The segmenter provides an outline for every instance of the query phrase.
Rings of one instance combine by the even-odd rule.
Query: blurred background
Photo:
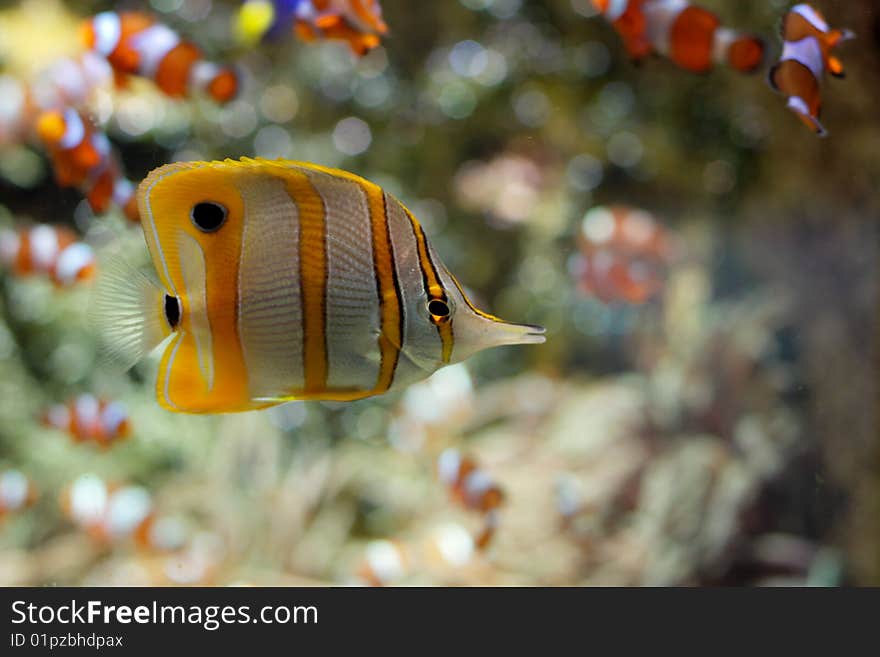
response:
[[[874,0],[817,1],[832,27],[851,27],[859,37],[838,49],[848,75],[823,86],[825,140],[807,130],[765,83],[765,70],[749,76],[722,67],[698,76],[657,57],[632,65],[617,35],[586,0],[381,0],[389,31],[378,47],[359,59],[340,41],[305,43],[290,35],[248,47],[236,42],[231,26],[240,4],[225,0],[157,0],[123,3],[27,0],[0,3],[0,70],[7,85],[32,79],[58,59],[79,53],[78,25],[99,10],[144,9],[204,49],[212,60],[237,65],[242,89],[232,102],[167,98],[148,80],[93,88],[83,106],[111,141],[133,182],[167,161],[249,156],[306,160],[358,172],[398,196],[419,218],[438,252],[481,307],[506,318],[547,326],[547,344],[491,350],[399,393],[352,403],[291,403],[257,413],[202,417],[165,413],[154,398],[155,359],[124,373],[103,365],[87,317],[91,282],[64,286],[5,267],[0,275],[0,585],[271,585],[390,584],[445,585],[880,585],[880,437],[877,425],[877,263],[880,210],[880,13]],[[142,232],[116,209],[96,216],[79,191],[57,185],[51,159],[38,142],[0,131],[0,229],[63,224],[97,253],[144,250]],[[770,62],[780,56],[779,24],[789,2],[701,0],[727,24],[767,36]],[[58,406],[83,395],[79,406],[111,408],[130,435],[93,441],[47,425],[65,414]],[[473,461],[502,501],[490,512],[437,475],[442,453]],[[0,121],[14,113],[4,92]]]

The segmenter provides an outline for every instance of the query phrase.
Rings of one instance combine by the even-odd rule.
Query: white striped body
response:
[[[542,328],[505,323],[475,309],[433,251],[416,219],[398,201],[375,185],[352,174],[299,162],[229,161],[210,163],[180,163],[156,169],[140,186],[139,199],[146,239],[161,283],[147,313],[173,310],[173,318],[159,316],[154,323],[164,327],[145,341],[154,344],[173,332],[160,366],[156,392],[161,404],[172,411],[219,412],[260,407],[291,399],[353,400],[386,392],[426,377],[438,368],[493,345],[543,342]],[[206,233],[193,217],[206,206],[223,209],[221,226]],[[112,316],[115,301],[101,305]]]

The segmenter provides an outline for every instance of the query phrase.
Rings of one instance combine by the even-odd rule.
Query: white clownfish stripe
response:
[[[121,23],[118,13],[108,11],[97,14],[94,18],[92,23],[95,36],[95,43],[94,50],[102,56],[109,56],[116,48],[119,42],[121,35]]]
[[[100,407],[98,400],[91,394],[79,395],[75,402],[74,407],[77,423],[81,427],[89,427],[94,425],[99,419]]]
[[[311,1],[304,2],[300,2],[295,13],[296,18],[300,20],[309,20],[313,19],[317,16],[317,12]]]
[[[83,525],[91,525],[99,521],[106,509],[108,497],[108,492],[105,483],[93,475],[83,475],[74,482],[70,491],[70,512],[75,521]]]
[[[797,42],[784,42],[782,55],[779,61],[793,60],[798,62],[810,69],[818,82],[823,79],[825,69],[824,60],[822,53],[820,44],[815,37],[807,37]]]
[[[60,147],[67,150],[72,149],[82,143],[85,135],[85,127],[79,114],[74,108],[66,108],[63,115],[65,126],[65,131],[59,142]]]
[[[29,233],[30,251],[31,260],[36,270],[49,273],[58,254],[59,248],[58,237],[56,232],[51,226],[41,225],[33,228]]]
[[[27,478],[20,472],[16,470],[9,470],[0,474],[0,508],[11,510],[18,509],[23,505],[27,498],[29,486]]]
[[[141,58],[139,69],[139,74],[150,78],[154,77],[163,58],[175,47],[180,43],[180,38],[175,32],[165,25],[157,24],[146,29],[132,37],[132,46],[140,54]]]
[[[106,435],[114,435],[120,427],[128,418],[128,413],[125,405],[117,401],[112,401],[104,408],[101,419],[102,427]]]
[[[805,100],[797,96],[793,96],[788,99],[787,107],[798,114],[802,116],[812,124],[817,133],[821,136],[826,135],[826,131],[823,125],[811,114],[808,106]]]
[[[92,52],[85,52],[80,59],[80,67],[85,80],[90,87],[97,87],[109,83],[112,78],[112,68],[106,59]]]
[[[605,11],[606,19],[612,22],[617,20],[623,15],[627,8],[630,0],[610,0]]]
[[[129,180],[125,178],[119,178],[115,180],[112,195],[113,202],[120,206],[126,205],[134,193],[134,184]]]
[[[112,152],[112,147],[107,136],[102,132],[95,132],[92,139],[92,145],[101,157],[101,158],[105,162]]]
[[[57,404],[52,406],[51,406],[47,413],[47,418],[48,422],[51,426],[61,430],[67,430],[70,426],[70,412],[66,404]]]
[[[94,263],[94,255],[92,250],[88,245],[81,243],[74,243],[63,250],[60,254],[56,263],[55,270],[55,276],[60,283],[69,284],[75,282],[79,274],[87,267]]]
[[[458,478],[458,474],[461,463],[461,457],[457,450],[451,448],[444,451],[440,456],[438,462],[438,475],[441,481],[448,485],[454,484]]]
[[[737,40],[739,33],[734,30],[729,28],[719,27],[715,32],[713,44],[713,60],[717,63],[726,63],[729,50],[732,44]]]
[[[493,483],[488,473],[481,469],[478,469],[471,472],[466,478],[464,484],[464,489],[467,500],[471,504],[475,504],[479,502],[480,497],[493,487]]]
[[[7,266],[16,260],[21,244],[21,239],[16,231],[5,229],[0,232],[0,261]]]
[[[152,507],[152,503],[148,492],[140,487],[130,486],[116,491],[110,498],[106,515],[106,528],[109,534],[114,537],[126,536],[135,530],[150,514]]]
[[[394,544],[387,541],[374,541],[367,546],[366,553],[366,560],[372,570],[380,581],[385,582],[389,582],[400,578],[404,573],[404,565],[402,556],[399,550]]]
[[[828,24],[814,8],[807,4],[800,4],[793,7],[791,11],[800,15],[817,29],[822,32],[827,32],[829,28]]]
[[[671,51],[671,43],[670,39],[673,25],[682,11],[688,7],[689,3],[685,0],[660,0],[648,3],[643,7],[647,29],[647,38],[656,51],[661,54],[668,56]]]
[[[220,74],[221,70],[220,66],[215,63],[201,60],[195,63],[190,72],[188,83],[190,90],[196,92],[203,92],[211,82]]]

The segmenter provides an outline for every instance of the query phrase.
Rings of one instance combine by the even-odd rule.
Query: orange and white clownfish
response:
[[[59,287],[66,287],[93,278],[96,271],[96,260],[92,249],[85,243],[78,241],[76,233],[65,227],[40,224],[28,228],[0,230],[0,262],[18,276],[25,276],[38,274],[46,275]]]
[[[417,220],[401,202],[371,182],[348,172],[299,161],[246,159],[215,162],[180,162],[157,168],[139,185],[138,196],[143,228],[156,276],[109,266],[96,293],[92,316],[111,354],[130,365],[170,336],[160,362],[156,391],[159,403],[170,411],[197,413],[234,412],[262,408],[293,399],[347,401],[378,395],[426,378],[437,369],[494,346],[543,343],[544,328],[507,322],[476,309],[434,251]]]
[[[498,511],[504,500],[504,494],[500,486],[496,484],[488,473],[469,457],[463,456],[457,449],[449,448],[442,452],[438,460],[438,478],[448,488],[453,499],[466,509],[482,513],[484,517],[484,525],[474,542],[478,549],[483,549],[489,544],[498,526]]]
[[[9,514],[20,511],[34,504],[38,496],[37,488],[27,476],[17,469],[7,469],[0,472],[0,520]]]
[[[156,515],[153,501],[148,491],[143,486],[111,484],[92,473],[80,476],[61,492],[60,501],[62,510],[70,520],[100,543],[108,544],[131,539],[138,547],[148,548],[153,547],[156,522]]]
[[[356,55],[363,55],[380,44],[381,37],[389,31],[382,17],[382,10],[378,0],[246,0],[235,18],[235,31],[240,42],[251,45],[265,39],[275,39],[292,29],[302,41],[333,40],[345,40]]]
[[[821,107],[821,85],[826,70],[836,77],[844,77],[844,69],[841,61],[830,52],[842,42],[855,38],[855,33],[846,29],[831,29],[822,15],[813,7],[805,3],[794,6],[784,18],[782,26],[783,50],[780,60],[769,72],[768,79],[772,88],[788,98],[787,106],[810,128],[822,137],[828,134],[820,121]]]
[[[577,239],[579,250],[570,265],[571,272],[581,290],[605,303],[620,302],[641,305],[655,296],[663,289],[666,271],[674,250],[671,239],[666,230],[649,213],[624,206],[597,207],[590,210],[584,217]]]
[[[129,74],[152,79],[161,91],[170,97],[183,97],[194,93],[206,93],[217,102],[224,103],[233,99],[238,91],[238,76],[234,69],[206,61],[200,48],[191,42],[184,40],[169,27],[157,21],[149,14],[138,12],[117,12],[107,11],[96,15],[84,23],[81,29],[81,39],[85,47],[106,58],[122,85]]]
[[[411,571],[414,559],[408,546],[398,540],[372,540],[365,548],[363,558],[358,567],[356,573],[357,579],[369,586],[376,587],[392,585],[404,578]]]
[[[708,71],[717,63],[723,63],[740,72],[753,72],[763,63],[765,47],[763,40],[756,36],[721,26],[720,20],[713,12],[691,4],[685,0],[593,0],[594,7],[610,22],[623,39],[626,50],[632,59],[637,61],[655,53],[666,56],[682,69],[700,73]]]
[[[57,184],[64,187],[77,187],[84,193],[89,204],[96,214],[106,213],[112,204],[121,208],[126,217],[133,221],[138,221],[138,214],[134,184],[123,175],[118,158],[106,135],[94,125],[85,114],[69,106],[62,110],[50,110],[41,114],[36,121],[36,131],[51,160]]]
[[[0,76],[0,145],[28,142],[32,137],[35,119],[43,112],[81,106],[87,102],[95,90],[109,83],[112,78],[112,72],[106,61],[93,53],[87,52],[75,58],[63,58],[37,73],[33,79],[26,82],[9,75]]]
[[[52,405],[41,415],[41,422],[45,425],[67,433],[77,442],[90,442],[105,448],[131,435],[131,424],[129,415],[125,405],[120,402],[97,398],[93,395],[87,393],[78,396],[65,403]]]

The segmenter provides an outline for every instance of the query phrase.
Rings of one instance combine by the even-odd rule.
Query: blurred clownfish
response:
[[[37,274],[48,275],[57,286],[66,287],[78,282],[91,279],[95,275],[96,265],[94,253],[88,245],[77,240],[77,236],[68,228],[41,224],[26,229],[12,230],[8,229],[0,231],[0,262],[18,276],[24,276]]]
[[[645,303],[662,290],[669,259],[672,254],[672,243],[667,233],[649,213],[622,206],[592,208],[585,216],[578,237],[580,253],[575,256],[571,264],[572,273],[582,291],[596,297],[605,303],[620,301],[633,304]]]
[[[112,72],[107,62],[93,53],[85,53],[76,58],[62,58],[40,72],[31,80],[26,83],[12,76],[6,75],[0,76],[0,98],[4,99],[0,113],[0,145],[24,142],[30,140],[36,117],[48,110],[62,110],[68,107],[84,105],[96,89],[108,84],[112,77]]]
[[[61,509],[73,523],[85,531],[97,541],[106,544],[131,539],[140,547],[152,547],[154,541],[155,511],[152,499],[147,490],[139,486],[111,484],[96,476],[88,474],[79,477],[62,491],[60,498]]]
[[[136,75],[152,79],[163,93],[172,97],[183,97],[193,92],[209,94],[216,102],[224,103],[234,98],[238,90],[238,76],[234,70],[205,60],[199,47],[183,39],[169,27],[156,21],[152,16],[139,12],[104,12],[96,15],[83,24],[80,37],[86,47],[106,58],[116,74],[119,83],[124,85],[127,75]]]
[[[381,37],[389,31],[382,17],[382,10],[378,0],[246,0],[237,15],[235,29],[239,39],[246,44],[253,44],[265,38],[276,38],[292,29],[301,40],[308,42],[319,40],[341,40],[347,42],[355,54],[362,55],[379,45]]]
[[[846,29],[831,29],[822,15],[808,4],[798,4],[785,16],[782,27],[783,49],[780,61],[770,70],[768,80],[773,89],[788,97],[787,106],[810,128],[822,137],[827,134],[820,120],[821,106],[820,86],[826,70],[836,77],[844,78],[844,68],[839,59],[831,55],[831,51],[843,41],[855,38],[855,33]]]
[[[593,0],[594,6],[614,27],[620,35],[631,58],[637,61],[655,53],[665,56],[685,70],[701,73],[710,70],[715,63],[724,63],[741,72],[753,72],[763,63],[765,44],[759,37],[723,27],[715,14],[703,8],[692,5],[684,0]]]
[[[63,404],[53,405],[42,415],[41,420],[43,424],[67,433],[77,442],[91,442],[105,448],[116,442],[129,436],[131,432],[131,425],[127,409],[121,402],[99,399],[90,394],[82,394]]]
[[[497,528],[498,520],[498,510],[504,500],[503,492],[486,471],[478,466],[474,460],[468,457],[463,457],[459,451],[451,447],[442,452],[438,460],[438,475],[441,482],[447,486],[453,499],[465,508],[484,514],[485,524],[473,543],[479,549],[484,549],[490,542]]]
[[[38,497],[36,486],[21,471],[14,469],[8,469],[0,472],[0,519],[11,513],[20,511],[32,505]]]
[[[134,184],[123,175],[116,155],[106,135],[97,128],[86,115],[72,107],[61,110],[51,110],[43,113],[37,118],[36,131],[51,159],[56,180],[60,187],[76,186],[83,191],[90,206],[97,215],[107,212],[112,204],[117,205],[131,221],[138,221],[138,215]]]
[[[365,549],[364,556],[357,569],[356,575],[358,580],[372,587],[376,587],[392,585],[404,578],[411,570],[413,563],[413,557],[410,553],[410,549],[404,544],[395,540],[376,540],[370,542]]]
[[[269,406],[293,399],[347,401],[378,395],[424,378],[442,366],[460,361],[488,347],[545,342],[542,327],[508,323],[476,309],[435,253],[416,219],[398,200],[374,184],[347,172],[299,162],[244,159],[238,161],[173,163],[156,169],[139,185],[138,196],[143,229],[158,279],[113,267],[99,288],[92,314],[112,354],[131,364],[171,335],[161,358],[156,390],[160,405],[172,411],[200,413],[241,411]]]

